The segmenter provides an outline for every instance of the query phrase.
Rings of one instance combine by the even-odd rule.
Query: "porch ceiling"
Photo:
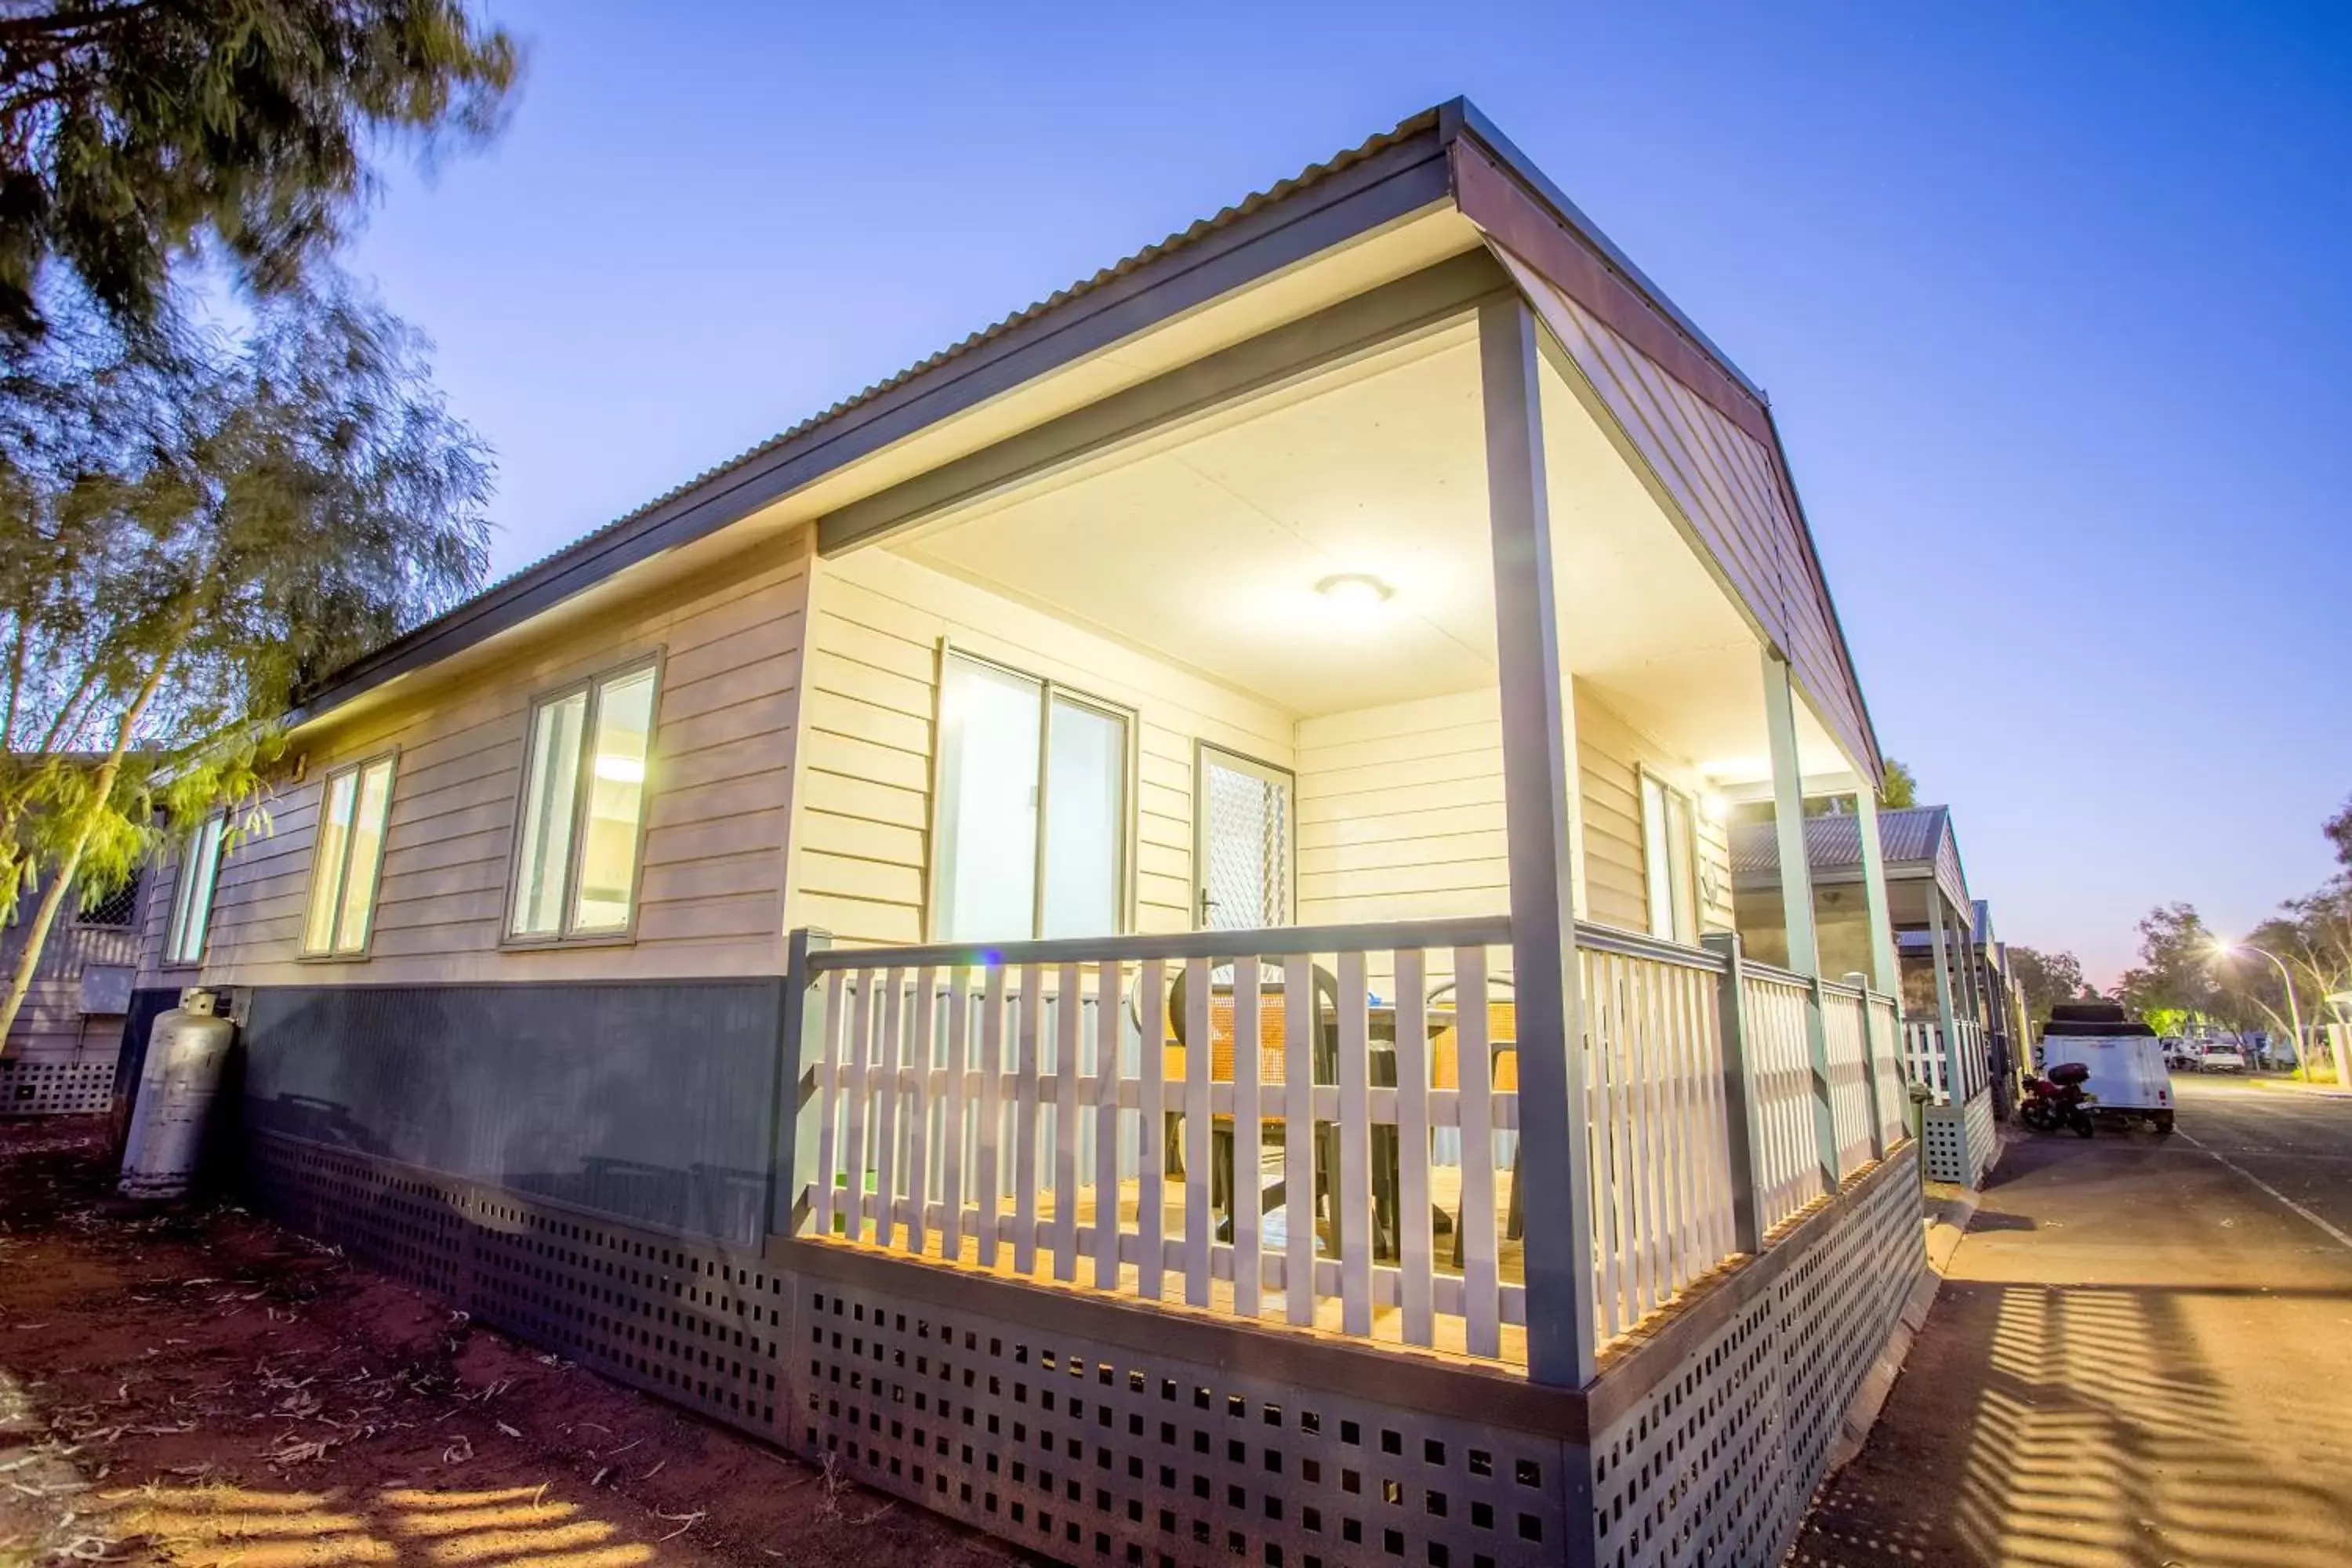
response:
[[[939,518],[882,546],[1187,666],[1304,717],[1489,687],[1497,679],[1475,329],[1465,321],[1321,376],[1181,426]],[[1756,636],[1739,610],[1584,407],[1548,368],[1544,411],[1563,637],[1575,671],[1660,742],[1696,760],[1760,758],[1765,747]],[[1343,573],[1370,573],[1393,587],[1393,599],[1371,611],[1344,611],[1317,593],[1318,583]],[[1843,765],[1820,735],[1822,766]]]

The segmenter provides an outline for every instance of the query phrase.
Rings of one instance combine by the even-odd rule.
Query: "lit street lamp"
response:
[[[2267,959],[2279,972],[2285,993],[2293,1034],[2298,1077],[2306,1083],[2310,1081],[2307,1053],[2295,997],[2293,976],[2282,960],[2266,950],[2248,944],[2234,943],[2216,937],[2214,943],[2214,956],[2225,960],[2242,952],[2253,953]]]

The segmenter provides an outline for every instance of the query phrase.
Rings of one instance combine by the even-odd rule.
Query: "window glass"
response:
[[[650,667],[614,679],[602,687],[597,695],[595,734],[589,773],[587,813],[580,847],[581,868],[572,920],[574,931],[606,931],[625,928],[629,921],[636,868],[638,836],[654,710],[655,672]]]
[[[303,947],[306,952],[323,953],[332,949],[335,922],[341,908],[341,873],[346,858],[358,777],[356,772],[342,772],[328,779],[319,827]]]
[[[1669,826],[1670,798],[1661,782],[1645,773],[1641,777],[1642,817],[1645,884],[1650,934],[1669,941],[1676,940],[1678,926],[1676,906],[1677,880],[1674,871],[1673,836]]]
[[[167,930],[165,962],[186,964],[200,962],[204,949],[218,868],[225,818],[216,816],[206,820],[194,835],[183,858],[180,879],[174,892],[173,918]]]
[[[542,705],[536,710],[531,728],[509,929],[516,935],[558,935],[569,859],[588,694],[583,689]]]
[[[339,923],[332,948],[338,952],[353,953],[363,952],[367,944],[382,857],[393,777],[393,760],[385,757],[362,768],[342,890]]]
[[[1057,696],[1050,707],[1045,799],[1045,892],[1040,934],[1046,938],[1112,934],[1119,928],[1128,725],[1119,716]]]
[[[1044,683],[951,654],[944,661],[940,710],[940,826],[938,935],[945,941],[997,940],[1033,933],[1036,914],[1038,777]]]

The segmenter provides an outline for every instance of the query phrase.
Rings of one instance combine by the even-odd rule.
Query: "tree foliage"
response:
[[[2344,806],[2323,824],[2323,833],[2332,845],[2339,865],[2347,874],[2352,874],[2352,799],[2347,799]]]
[[[2011,944],[2008,951],[2011,970],[2023,994],[2031,1025],[2047,1022],[2056,1004],[2095,998],[2097,993],[2084,979],[2079,959],[2071,952],[2049,952]]]
[[[175,260],[207,254],[263,298],[297,289],[342,237],[372,190],[371,144],[403,140],[429,158],[447,141],[477,142],[495,132],[518,70],[518,49],[507,32],[478,23],[459,0],[0,0],[0,339],[28,341],[50,323],[43,273],[60,263],[97,308],[123,329],[147,329],[167,314]]]
[[[17,570],[0,574],[0,913],[37,880],[44,888],[0,1021],[4,1034],[69,887],[96,899],[153,848],[163,819],[188,824],[218,804],[252,801],[276,746],[276,728],[302,687],[470,590],[486,568],[490,465],[481,444],[447,413],[429,380],[420,340],[394,320],[350,296],[299,294],[268,304],[246,341],[193,340],[166,359],[130,347],[97,325],[49,335],[19,374],[31,388],[0,434],[0,551]]]
[[[2216,1015],[2224,994],[2216,979],[2214,961],[2215,937],[2193,906],[2184,901],[2156,908],[2138,923],[2140,963],[2125,973],[2116,986],[2120,1001],[2144,1016],[2175,1011],[2191,1017]]]
[[[1884,763],[1884,781],[1876,797],[1879,809],[1906,809],[1918,805],[1916,778],[1907,765],[1889,756]]]

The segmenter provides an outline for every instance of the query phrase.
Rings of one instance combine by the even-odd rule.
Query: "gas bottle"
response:
[[[178,1006],[155,1018],[130,1125],[119,1189],[126,1197],[167,1198],[184,1195],[196,1172],[204,1146],[204,1131],[218,1089],[234,1032],[230,1020],[215,1016],[216,994],[201,987],[183,990]]]

